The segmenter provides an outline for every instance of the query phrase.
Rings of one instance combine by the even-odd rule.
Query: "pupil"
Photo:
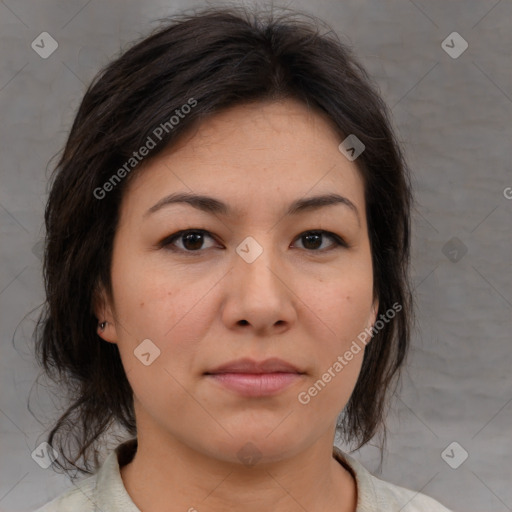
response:
[[[311,238],[316,238],[316,242],[318,242],[320,240],[321,236],[320,234],[307,234],[309,235],[304,235],[304,237],[303,238],[307,240],[311,240]],[[312,248],[308,242],[307,242],[303,245],[308,249],[317,248],[322,245],[314,242]]]
[[[186,249],[192,250],[196,249],[200,249],[202,244],[202,240],[201,237],[204,236],[200,233],[192,232],[193,233],[188,233],[184,236],[183,240],[183,244]]]

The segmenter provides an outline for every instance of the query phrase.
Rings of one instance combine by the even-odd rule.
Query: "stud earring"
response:
[[[100,322],[99,326],[101,330],[104,330],[106,326],[107,322],[105,321],[101,323]]]

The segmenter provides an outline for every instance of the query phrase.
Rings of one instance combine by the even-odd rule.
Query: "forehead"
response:
[[[150,208],[167,194],[179,192],[214,196],[229,204],[239,217],[248,214],[254,215],[254,209],[271,208],[271,205],[289,204],[298,198],[318,194],[336,193],[348,198],[364,211],[364,194],[362,178],[356,165],[345,158],[338,149],[342,136],[338,134],[332,122],[328,117],[294,100],[237,105],[206,119],[192,131],[144,165],[126,192],[126,201],[132,209]]]

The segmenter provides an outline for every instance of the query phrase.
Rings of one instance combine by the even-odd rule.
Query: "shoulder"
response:
[[[96,475],[88,477],[77,483],[70,489],[61,494],[35,511],[33,512],[67,512],[72,510],[78,512],[91,512],[95,511],[95,507],[92,495],[96,486]]]
[[[339,461],[353,473],[356,479],[358,491],[357,512],[380,512],[384,510],[388,512],[453,512],[445,507],[435,499],[416,491],[402,487],[380,479],[371,474],[359,461],[335,447],[334,452],[335,458]]]
[[[386,506],[390,510],[399,510],[402,512],[452,512],[439,502],[433,498],[424,494],[382,480],[372,475],[371,476],[377,496],[377,501],[380,507]]]
[[[34,512],[92,512],[112,510],[123,510],[123,512],[140,512],[131,499],[124,486],[120,472],[120,467],[129,461],[133,456],[137,447],[137,438],[122,443],[110,452],[99,469],[96,473],[83,479],[77,483],[73,483],[73,487],[55,498]]]

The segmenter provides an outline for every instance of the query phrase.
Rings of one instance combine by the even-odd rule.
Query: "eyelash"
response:
[[[175,252],[180,252],[189,255],[199,255],[205,250],[201,249],[195,251],[178,248],[171,245],[186,234],[193,233],[206,235],[215,240],[215,238],[206,230],[198,228],[191,228],[189,229],[179,231],[163,239],[158,245],[161,248]],[[305,251],[313,253],[325,253],[335,249],[343,248],[347,248],[351,247],[340,236],[325,230],[308,230],[300,234],[296,237],[296,241],[300,239],[304,236],[310,234],[322,235],[326,236],[335,242],[334,246],[330,248],[321,250],[309,249],[304,249]]]

